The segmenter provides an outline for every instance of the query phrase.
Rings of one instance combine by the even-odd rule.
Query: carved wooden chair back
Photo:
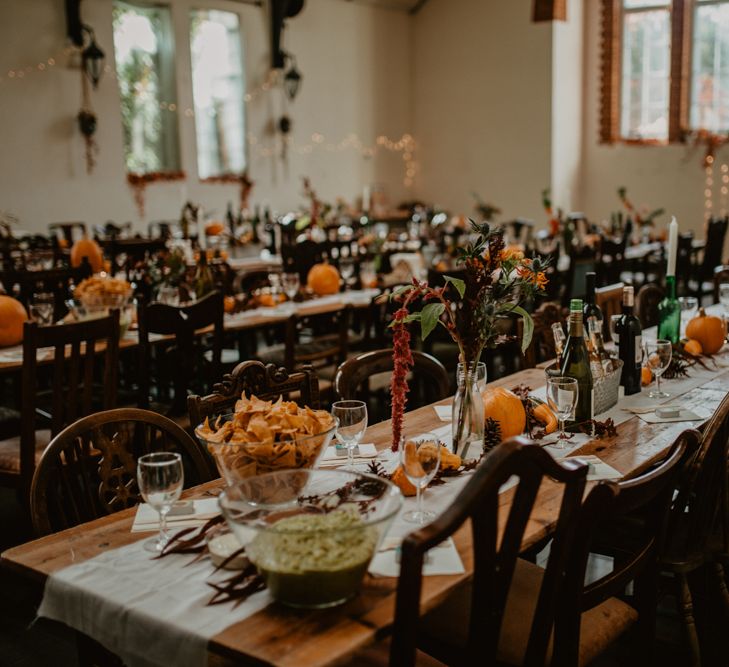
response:
[[[549,477],[563,484],[563,494],[550,555],[531,626],[525,664],[540,664],[544,662],[553,624],[560,586],[586,479],[587,466],[569,459],[561,466],[540,447],[523,438],[514,438],[498,446],[485,458],[458,497],[434,522],[406,537],[402,544],[401,569],[398,581],[394,629],[390,657],[390,666],[409,667],[415,664],[415,652],[422,582],[422,567],[426,551],[452,535],[470,518],[473,537],[474,575],[465,655],[458,657],[458,664],[496,664],[496,654],[503,615],[523,537],[543,479]],[[499,521],[499,489],[512,476],[519,478],[508,514]]]
[[[224,325],[223,295],[219,292],[215,291],[195,303],[179,307],[158,303],[140,306],[138,310],[140,353],[140,376],[139,380],[140,392],[139,402],[141,407],[149,407],[151,349],[150,334],[172,335],[175,339],[174,347],[171,351],[172,384],[174,391],[174,397],[170,410],[170,414],[182,414],[186,411],[188,391],[193,383],[193,379],[219,377]],[[199,331],[212,326],[212,359],[208,371],[203,366],[202,344]]]
[[[394,367],[393,349],[385,349],[362,353],[347,360],[338,367],[334,380],[335,391],[340,399],[349,400],[367,396],[367,392],[362,392],[362,388],[371,376],[381,373],[392,372]],[[450,386],[449,375],[442,363],[432,356],[423,352],[413,351],[413,379],[409,384],[411,389],[408,400],[409,409],[439,401],[450,395]]]
[[[728,222],[727,218],[712,219],[708,224],[706,231],[706,240],[703,252],[703,256],[699,271],[697,278],[700,282],[711,280],[715,267],[721,264],[724,245]]]
[[[246,361],[239,363],[232,372],[224,376],[222,381],[214,385],[212,393],[206,396],[190,395],[187,401],[190,423],[193,428],[203,422],[205,418],[210,418],[233,411],[236,402],[242,394],[253,395],[265,400],[276,400],[282,396],[291,400],[295,398],[300,404],[315,408],[319,408],[319,385],[316,373],[311,367],[305,367],[289,374],[285,368],[278,368],[273,364],[264,364],[259,361]]]
[[[641,287],[636,297],[637,313],[643,327],[645,328],[657,325],[659,322],[659,316],[658,307],[664,296],[664,290],[656,284],[650,283]]]
[[[574,521],[575,526],[560,595],[560,611],[555,620],[553,664],[577,667],[579,660],[579,641],[582,613],[615,596],[622,595],[628,582],[635,581],[635,605],[641,617],[639,627],[644,633],[640,645],[644,647],[651,643],[654,629],[648,619],[653,618],[657,601],[656,580],[658,569],[657,559],[665,533],[666,521],[673,491],[682,469],[698,441],[698,432],[686,431],[679,436],[668,455],[659,465],[643,475],[621,483],[601,482],[591,490]],[[600,527],[637,513],[644,519],[639,537],[629,546],[630,551],[614,561],[614,570],[585,586],[587,562],[593,542],[600,535]]]
[[[595,303],[601,309],[603,316],[603,335],[605,340],[609,340],[610,333],[609,329],[610,317],[622,313],[622,302],[623,282],[601,287],[595,289]]]
[[[523,368],[534,368],[539,363],[556,358],[556,352],[552,324],[557,323],[562,324],[564,318],[560,303],[544,303],[532,314],[533,326],[532,339],[523,356]],[[520,342],[523,337],[523,321],[520,317],[517,321],[517,337]]]
[[[36,433],[38,412],[50,421],[51,436],[54,436],[70,423],[100,408],[107,409],[114,407],[116,402],[119,352],[119,311],[113,311],[109,316],[77,323],[40,327],[32,321],[24,324],[21,412],[21,431],[18,456],[20,464],[0,473],[0,480],[11,485],[20,485],[27,493],[36,464]],[[43,348],[53,348],[50,414],[41,410],[38,399],[39,388],[38,355],[44,353]],[[101,397],[98,385],[93,382],[101,379]]]
[[[179,425],[157,413],[134,408],[122,408],[90,415],[72,424],[56,436],[45,450],[33,477],[31,491],[31,512],[35,533],[40,536],[68,528],[135,505],[141,500],[136,479],[137,459],[146,453],[160,451],[172,451],[182,454],[186,487],[212,480],[206,459],[200,447]]]
[[[695,278],[694,273],[694,259],[693,244],[694,236],[692,231],[679,234],[678,241],[676,265],[676,276],[677,286],[682,285],[688,288],[689,279]]]
[[[334,364],[338,365],[344,361],[347,357],[349,338],[349,328],[352,317],[353,306],[348,305],[335,312],[309,316],[292,315],[286,322],[285,337],[284,366],[290,372],[304,365],[311,365],[316,369]],[[311,340],[304,342],[300,338],[300,332],[305,327],[311,329]]]
[[[716,267],[715,268],[713,274],[713,299],[714,303],[719,303],[719,286],[725,283],[729,283],[729,265],[721,265]]]
[[[74,241],[78,238],[87,235],[87,228],[86,223],[75,221],[73,222],[61,222],[48,224],[49,233],[57,235],[66,242],[69,248],[73,245]]]

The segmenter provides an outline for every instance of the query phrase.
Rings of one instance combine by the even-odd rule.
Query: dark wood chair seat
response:
[[[137,458],[152,451],[175,451],[182,454],[186,486],[200,484],[212,478],[207,461],[200,446],[182,428],[160,414],[134,408],[122,408],[94,414],[81,419],[60,432],[52,441],[42,456],[33,478],[31,490],[31,508],[34,530],[39,537],[136,505],[141,500],[136,481]]]
[[[505,607],[496,660],[507,665],[523,665],[530,632],[545,572],[542,567],[520,558],[516,562],[513,581]],[[609,646],[626,632],[638,619],[638,612],[627,603],[615,597],[610,597],[595,607],[582,613],[581,625],[584,629],[579,638],[579,666],[586,665],[603,653]],[[461,652],[467,641],[468,624],[464,616],[464,610],[470,609],[472,586],[467,582],[451,595],[432,613],[423,618],[422,634],[426,637],[437,638],[442,647],[456,655]],[[553,636],[547,648],[546,665],[552,662]],[[427,647],[427,639],[422,644]]]

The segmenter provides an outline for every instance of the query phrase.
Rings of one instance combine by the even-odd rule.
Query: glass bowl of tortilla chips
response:
[[[281,400],[274,402],[243,395],[237,402],[233,413],[225,414],[211,420],[207,419],[195,429],[196,435],[214,459],[221,475],[229,485],[250,477],[280,470],[314,468],[330,444],[336,429],[336,419],[328,412],[307,407],[301,408],[296,403]]]

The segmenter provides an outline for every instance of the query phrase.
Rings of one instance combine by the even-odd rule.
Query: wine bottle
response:
[[[619,340],[618,345],[619,359],[623,361],[620,383],[624,388],[626,396],[641,392],[642,331],[640,321],[633,313],[634,301],[634,291],[632,286],[625,286],[623,290],[622,314],[616,325],[616,330]]]
[[[556,355],[559,363],[562,356],[564,348],[564,344],[566,340],[565,334],[561,324],[558,322],[552,323],[552,330],[554,338],[555,348]]]
[[[215,289],[213,277],[212,273],[207,261],[207,252],[203,247],[199,251],[199,258],[193,282],[193,287],[196,298],[200,299]]]
[[[230,237],[230,244],[235,246],[236,238],[236,229],[237,223],[236,218],[233,212],[233,208],[232,203],[228,202],[226,214],[226,220]]]
[[[676,297],[676,280],[674,275],[666,275],[666,296],[658,305],[659,320],[658,333],[658,338],[668,340],[675,344],[679,342],[680,334],[680,317],[681,313],[680,304]]]
[[[611,372],[613,366],[611,357],[605,348],[602,333],[602,326],[594,317],[590,317],[587,322],[590,339],[593,347],[599,359],[604,374]]]
[[[585,298],[583,306],[583,322],[586,328],[585,333],[588,338],[590,334],[587,326],[591,317],[594,317],[602,328],[603,324],[603,314],[600,308],[595,304],[595,299],[596,276],[595,272],[588,272],[586,275],[586,285]]]
[[[252,232],[251,243],[260,243],[260,232],[259,228],[261,223],[260,212],[260,208],[257,204],[254,209],[254,215],[251,221],[252,228]]]
[[[561,372],[562,376],[574,378],[578,383],[578,400],[575,412],[575,422],[580,423],[593,418],[594,410],[593,376],[591,370],[590,357],[585,340],[582,315],[583,303],[581,299],[573,299],[570,304],[569,333],[561,360]]]
[[[276,255],[274,223],[271,218],[271,214],[269,209],[267,206],[264,211],[263,232],[263,236],[262,236],[264,247],[267,248],[272,255]]]

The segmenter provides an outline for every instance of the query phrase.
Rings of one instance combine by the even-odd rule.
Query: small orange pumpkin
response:
[[[231,296],[224,296],[224,312],[229,314],[234,312],[236,305],[236,301],[235,297]]]
[[[683,350],[688,354],[694,356],[699,356],[703,353],[703,349],[701,344],[698,340],[690,339],[685,341],[683,345]]]
[[[205,230],[205,234],[208,236],[215,236],[219,235],[223,233],[225,228],[223,224],[218,221],[212,221],[206,225]]]
[[[103,270],[104,265],[103,260],[103,254],[101,249],[95,240],[84,237],[75,242],[72,247],[70,253],[70,259],[72,267],[77,267],[81,265],[84,257],[86,256],[94,274]]]
[[[546,403],[538,402],[532,402],[532,412],[536,420],[538,420],[544,427],[544,433],[548,435],[554,432],[557,427],[557,419],[554,413]]]
[[[644,366],[641,369],[641,382],[642,386],[647,386],[651,384],[653,380],[652,372],[648,367]]]
[[[320,263],[313,266],[310,270],[307,277],[307,285],[314,293],[320,296],[335,294],[339,291],[340,283],[340,276],[338,270],[332,265],[324,263]]]
[[[707,315],[704,309],[700,308],[698,315],[690,320],[686,328],[686,337],[697,341],[701,346],[703,353],[709,355],[714,354],[719,351],[725,342],[726,334],[726,328],[722,319],[715,316]]]
[[[502,387],[487,388],[482,394],[484,407],[484,417],[494,419],[500,426],[502,441],[523,433],[526,425],[526,414],[521,399],[514,393]]]
[[[0,347],[15,345],[19,343],[23,340],[23,324],[28,318],[27,312],[22,304],[14,298],[0,294]]]
[[[392,473],[391,480],[400,490],[405,497],[416,496],[417,491],[416,487],[409,481],[401,465]]]

